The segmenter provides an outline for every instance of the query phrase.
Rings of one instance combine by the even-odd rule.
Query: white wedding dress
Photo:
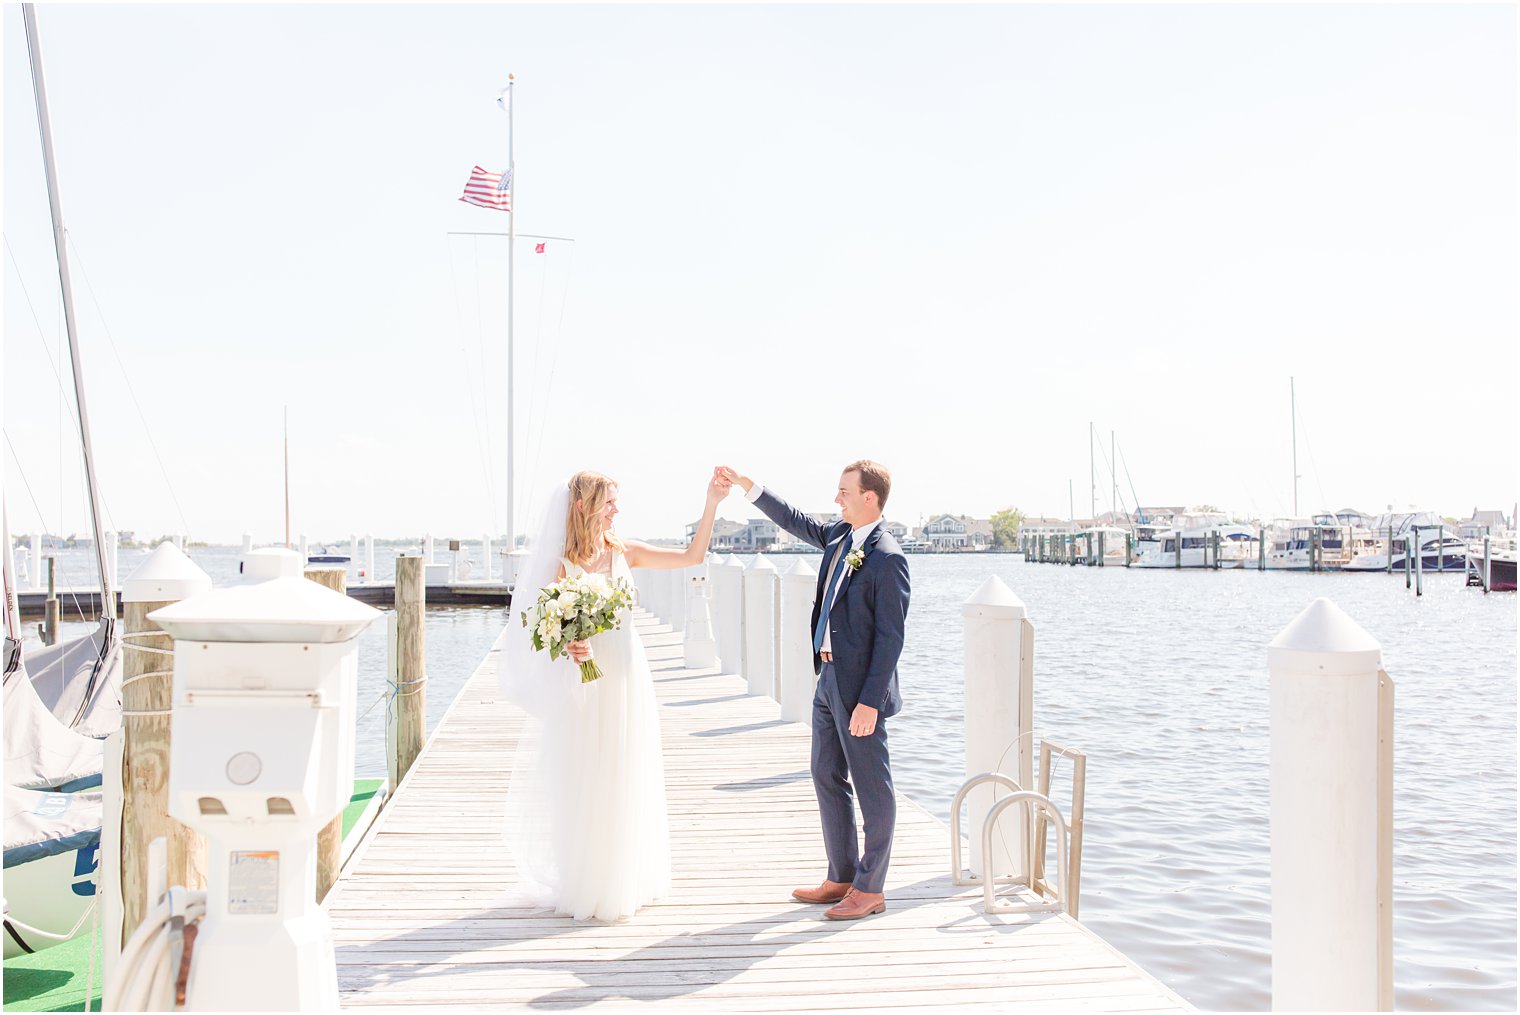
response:
[[[671,859],[658,711],[650,668],[630,612],[624,612],[622,625],[589,640],[603,677],[581,684],[578,665],[563,658],[544,667],[547,653],[536,653],[535,677],[553,682],[551,705],[538,707],[519,745],[507,797],[507,841],[517,867],[520,895],[530,903],[581,920],[617,921],[628,918],[643,905],[670,892]],[[609,577],[632,582],[632,574],[621,552],[611,553]],[[564,561],[568,576],[583,573],[585,568]]]

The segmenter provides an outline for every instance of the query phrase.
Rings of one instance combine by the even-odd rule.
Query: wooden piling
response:
[[[395,690],[397,785],[404,778],[425,744],[425,701],[426,675],[425,652],[425,570],[423,556],[397,556],[395,580],[395,606],[398,627],[397,644],[397,678]]]
[[[57,596],[56,581],[56,557],[50,555],[47,559],[47,598],[44,605],[44,620],[41,633],[44,644],[50,646],[56,644],[58,640],[60,612],[60,603]]]
[[[318,833],[316,864],[316,902],[321,903],[337,881],[341,863],[342,825],[343,820],[341,811]],[[346,569],[342,567],[310,567],[305,569],[305,577],[340,594],[346,594]]]
[[[1417,536],[1413,547],[1414,555],[1413,565],[1414,569],[1414,580],[1416,595],[1423,596],[1423,550],[1422,539],[1417,528]],[[1438,553],[1442,551],[1438,541]]]
[[[149,899],[148,846],[156,837],[167,837],[169,844],[167,884],[198,890],[206,888],[207,849],[204,838],[169,815],[168,802],[173,672],[173,641],[147,614],[170,605],[172,601],[124,603],[125,639],[122,678],[123,739],[122,784],[123,801],[121,846],[122,944],[137,930],[155,900]]]
[[[1266,545],[1267,545],[1265,528],[1259,528],[1258,543],[1258,571],[1265,571]]]

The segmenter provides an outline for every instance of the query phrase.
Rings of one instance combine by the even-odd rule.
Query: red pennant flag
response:
[[[545,252],[546,244],[542,242],[536,244],[535,248],[535,252],[540,254]]]

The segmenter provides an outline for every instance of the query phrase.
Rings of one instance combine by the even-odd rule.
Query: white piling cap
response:
[[[131,603],[177,601],[200,595],[212,589],[211,578],[172,542],[166,540],[158,545],[141,564],[136,567],[123,583],[122,601]]]
[[[817,570],[806,556],[799,555],[794,558],[782,573],[791,577],[803,577],[816,580]]]
[[[176,640],[219,642],[335,643],[351,640],[381,615],[380,611],[300,576],[284,576],[256,583],[213,590],[155,611],[148,615]]]
[[[749,572],[766,572],[775,573],[777,570],[776,566],[768,559],[758,552],[745,568]]]
[[[303,570],[301,557],[296,551],[277,547],[254,549],[244,557],[242,567],[242,583],[259,582],[280,578],[301,576]]]
[[[1381,647],[1377,641],[1328,598],[1320,597],[1314,600],[1268,644],[1269,669],[1324,675],[1351,675],[1375,672],[1381,667]]]
[[[1025,605],[1000,578],[992,574],[983,583],[963,604],[963,618],[983,617],[1001,619],[1021,619],[1027,616]]]

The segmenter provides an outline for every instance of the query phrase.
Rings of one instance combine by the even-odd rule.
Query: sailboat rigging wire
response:
[[[77,243],[70,232],[65,231],[66,240],[72,248],[98,318],[122,374],[125,385],[137,411],[152,450],[185,533],[190,532],[191,528],[186,517],[143,410],[100,304]]]
[[[489,508],[494,526],[497,516],[492,475],[492,466],[482,434],[481,413],[475,396],[473,379],[468,379],[467,388],[469,392],[478,453],[481,458],[483,475],[486,483]],[[463,321],[462,304],[452,243],[446,237],[451,275],[451,283],[455,298],[456,312],[456,328],[462,361],[465,354],[465,331]],[[477,299],[477,336],[480,330],[478,319],[479,304]],[[482,368],[482,384],[486,373]]]
[[[1326,496],[1313,452],[1312,446],[1305,422],[1300,415],[1298,419],[1300,429],[1304,429],[1304,445],[1310,459],[1311,466],[1324,510],[1330,510],[1330,503]],[[1310,516],[1315,513],[1311,511]]]
[[[1128,471],[1127,462],[1123,457],[1122,450],[1118,448],[1116,443],[1116,457],[1123,466],[1125,471],[1126,479],[1131,487],[1131,493],[1134,501],[1136,517],[1143,522],[1142,512],[1138,499],[1138,495],[1134,488],[1132,479]]]
[[[36,328],[38,339],[43,348],[50,367],[55,377],[60,393],[66,395],[66,390],[51,349],[47,345],[44,331],[41,326],[24,279],[21,274],[18,262],[11,248],[7,234],[4,238],[5,249],[8,254]],[[77,421],[74,429],[77,434]]]
[[[7,430],[4,434],[6,443],[16,467],[41,526],[45,529],[50,527],[34,493],[31,488],[20,459]],[[78,616],[85,617],[85,611],[80,603],[74,586],[60,560],[58,567],[66,581],[68,591],[67,594],[73,603]],[[4,549],[8,553],[14,553],[13,547],[8,546]]]

